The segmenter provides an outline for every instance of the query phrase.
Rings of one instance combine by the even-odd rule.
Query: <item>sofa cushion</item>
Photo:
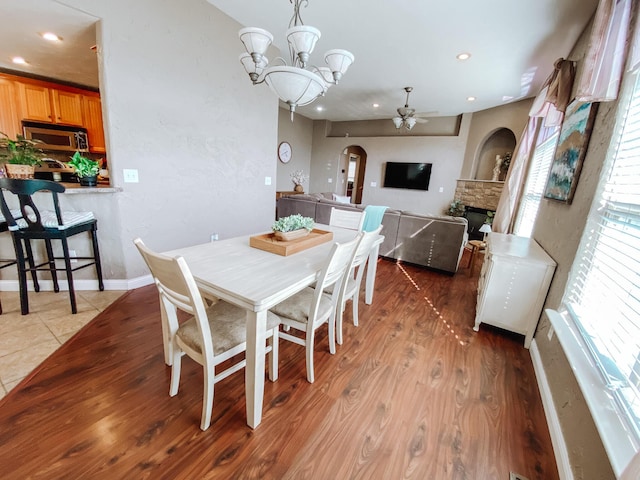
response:
[[[347,204],[351,204],[351,197],[349,196],[343,196],[335,194],[333,194],[332,200],[333,200],[340,203]]]
[[[452,273],[457,271],[461,251],[463,247],[467,227],[466,222],[452,221],[435,217],[421,217],[402,214],[399,221],[395,255],[396,259]]]

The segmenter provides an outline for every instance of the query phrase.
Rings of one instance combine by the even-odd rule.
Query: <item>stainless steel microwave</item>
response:
[[[56,151],[70,151],[89,152],[89,147],[86,129],[78,127],[67,127],[29,122],[23,122],[23,132],[25,138],[40,142],[38,146],[43,150]]]

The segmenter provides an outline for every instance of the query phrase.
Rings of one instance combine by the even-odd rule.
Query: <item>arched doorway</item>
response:
[[[351,203],[356,204],[362,203],[362,195],[363,191],[367,156],[366,152],[361,146],[348,146],[342,153],[342,164],[341,168],[343,187],[342,194],[351,197]]]
[[[480,147],[476,161],[476,169],[473,178],[477,180],[493,180],[493,171],[496,164],[496,156],[504,157],[507,153],[513,153],[516,145],[516,138],[514,133],[508,128],[500,128],[489,134]],[[504,180],[506,172],[502,172],[498,180]]]

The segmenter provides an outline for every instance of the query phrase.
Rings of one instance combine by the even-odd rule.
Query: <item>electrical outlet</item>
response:
[[[272,179],[271,181],[271,177],[265,177],[265,185],[271,185]]]
[[[217,241],[219,238],[219,237],[218,233],[215,233],[211,234],[210,238],[211,242]]]
[[[69,255],[71,259],[70,262],[72,263],[76,263],[79,261],[76,259],[77,255],[75,250],[69,250]]]
[[[139,182],[138,171],[137,169],[123,169],[123,175],[125,184],[126,183],[137,183]]]
[[[512,472],[510,472],[509,480],[528,480],[528,478],[516,473]]]
[[[439,187],[439,193],[443,193],[444,189],[443,187]]]

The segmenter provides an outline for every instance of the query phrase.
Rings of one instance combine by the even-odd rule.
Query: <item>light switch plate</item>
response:
[[[126,183],[137,183],[139,182],[138,171],[137,169],[123,169],[123,175],[125,184]]]
[[[271,177],[265,177],[265,185],[271,185]]]

